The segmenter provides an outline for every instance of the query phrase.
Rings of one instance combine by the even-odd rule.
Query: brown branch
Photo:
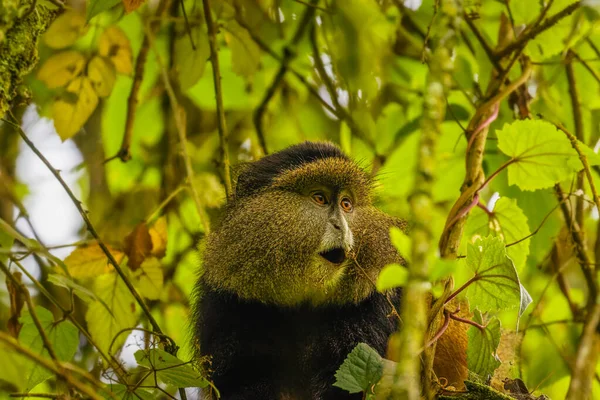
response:
[[[15,264],[20,269],[22,273],[26,275],[36,287],[40,293],[44,295],[49,301],[63,313],[63,318],[68,318],[80,332],[85,336],[87,341],[91,344],[105,361],[112,367],[115,372],[121,379],[125,380],[124,369],[117,359],[104,353],[104,352],[91,336],[79,322],[75,317],[71,311],[62,306],[34,276],[17,260],[11,257],[11,262]]]
[[[87,211],[83,209],[82,204],[75,196],[60,174],[49,162],[46,158],[29,139],[19,124],[3,119],[2,120],[14,126],[18,131],[21,137],[27,145],[45,165],[61,185],[77,209],[85,223],[87,229],[96,240],[111,264],[114,268],[132,294],[155,331],[162,334],[160,327],[152,315],[148,307],[123,270],[108,248],[99,236],[88,216]],[[175,343],[173,342],[170,344],[175,348]]]
[[[593,270],[591,267],[593,264],[587,253],[587,245],[581,234],[581,228],[577,222],[577,221],[572,218],[569,208],[566,202],[562,202],[564,194],[559,184],[556,184],[554,188],[558,199],[561,203],[561,208],[566,224],[570,229],[571,237],[574,243],[578,261],[584,275],[589,292],[587,306],[588,311],[589,313],[594,306],[598,295],[598,290],[595,275]]]
[[[218,128],[223,168],[223,178],[225,186],[226,194],[229,199],[232,195],[232,186],[230,172],[230,165],[228,147],[228,138],[222,94],[220,70],[217,45],[217,27],[213,21],[209,1],[203,0],[203,9],[209,35],[210,54],[210,58],[212,66],[215,95],[216,97],[216,107],[218,118]]]
[[[515,50],[522,46],[525,46],[527,42],[553,26],[562,19],[572,14],[581,5],[581,1],[578,1],[569,5],[557,13],[549,17],[542,23],[535,25],[530,29],[526,30],[514,41],[508,45],[500,49],[495,52],[495,58],[500,59],[510,54]]]
[[[339,114],[337,110],[321,97],[316,88],[301,74],[290,65],[288,65],[288,71],[292,73],[306,88],[313,97],[315,97],[324,108],[342,121],[343,116]],[[283,57],[279,55],[273,50],[261,39],[250,28],[240,17],[235,17],[238,24],[247,30],[253,41],[259,46],[261,50],[265,52],[281,64],[283,61]]]
[[[193,199],[200,219],[206,235],[210,232],[210,227],[209,218],[201,202],[198,190],[195,183],[193,169],[187,146],[187,141],[186,134],[187,130],[185,109],[180,106],[174,90],[169,78],[167,70],[154,44],[153,32],[151,31],[150,27],[146,26],[146,37],[149,40],[150,46],[154,51],[164,85],[172,107],[176,126],[182,150],[182,156],[184,163],[188,182]],[[169,196],[166,200],[171,200]]]
[[[305,30],[310,26],[314,26],[312,20],[316,12],[319,0],[311,0],[310,7],[307,7],[298,23],[296,30],[289,44],[284,48],[284,52],[280,67],[267,90],[263,99],[254,113],[253,120],[256,130],[258,138],[264,154],[268,154],[268,151],[262,122],[269,103],[281,85],[288,70],[288,66],[296,57],[296,47],[304,35]]]
[[[73,366],[68,366],[63,363],[55,363],[50,361],[20,344],[16,339],[4,332],[0,331],[0,342],[2,342],[9,346],[17,352],[33,361],[37,364],[59,376],[70,386],[76,389],[83,394],[84,394],[95,400],[101,400],[104,398],[98,394],[97,390],[85,384],[71,374],[71,370],[87,378],[92,378],[86,371],[82,371]],[[99,389],[103,388],[103,384],[94,379],[90,382]]]
[[[22,293],[31,317],[42,340],[43,345],[54,362],[58,363],[58,358],[45,330],[44,329],[35,310],[35,306],[32,301],[30,294],[25,285],[15,278],[6,264],[4,264],[0,259],[0,268],[5,274],[7,278],[11,280],[14,286]]]
[[[135,119],[135,115],[139,99],[139,93],[144,75],[144,70],[146,63],[150,45],[147,35],[145,35],[142,42],[141,47],[136,62],[132,87],[127,102],[127,109],[124,134],[120,148],[116,154],[105,161],[106,162],[118,157],[122,162],[128,162],[131,158],[130,148],[131,144]],[[161,0],[155,14],[155,17],[160,17],[167,7],[169,0]],[[152,22],[152,29],[155,30],[160,26],[160,21]]]

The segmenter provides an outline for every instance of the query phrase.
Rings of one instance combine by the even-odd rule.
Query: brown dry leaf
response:
[[[98,97],[89,78],[84,76],[75,79],[67,86],[66,91],[53,105],[52,115],[57,132],[63,141],[67,140],[76,134],[83,126],[98,104]]]
[[[166,217],[163,216],[156,221],[149,230],[149,233],[151,237],[152,245],[152,249],[151,254],[159,259],[165,256],[166,252],[167,240],[167,230]]]
[[[129,13],[136,10],[138,8],[144,3],[144,0],[123,0],[123,2],[126,12]]]
[[[101,275],[111,272],[113,268],[104,252],[98,244],[77,248],[64,260],[69,272],[73,278],[83,279],[90,278],[95,278]],[[107,246],[110,252],[120,265],[125,255],[124,253]]]
[[[85,15],[72,11],[67,11],[56,19],[50,26],[44,35],[44,41],[49,47],[58,49],[67,47],[71,45],[86,32],[87,28],[85,24]]]
[[[141,222],[135,227],[131,233],[127,235],[124,241],[124,250],[129,259],[128,264],[132,270],[137,270],[144,261],[151,253],[153,244],[152,241],[147,224],[145,222]]]
[[[114,66],[108,58],[96,56],[88,63],[87,74],[98,96],[105,97],[110,95],[114,86],[116,78],[116,71]]]
[[[132,51],[129,39],[121,29],[115,26],[111,26],[103,32],[99,40],[98,51],[101,56],[108,57],[114,65],[118,73],[128,75],[132,73],[133,67]]]
[[[19,287],[17,287],[13,281],[7,275],[6,280],[6,286],[10,301],[10,318],[6,321],[7,328],[11,336],[18,338],[19,332],[22,326],[18,319],[21,317],[21,312],[24,305],[25,299]],[[20,285],[22,282],[22,274],[17,271],[11,273]]]
[[[84,68],[86,60],[84,55],[80,52],[70,50],[72,51],[66,51],[53,55],[46,60],[37,73],[37,78],[41,81],[45,83],[48,88],[52,89],[65,86],[72,80],[80,74]]]

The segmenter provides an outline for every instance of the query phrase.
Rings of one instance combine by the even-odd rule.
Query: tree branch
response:
[[[226,194],[229,199],[232,195],[232,188],[230,172],[230,165],[228,147],[228,138],[222,94],[220,71],[217,44],[217,27],[213,21],[209,1],[203,0],[203,4],[204,14],[209,34],[210,58],[212,65],[213,77],[216,100],[216,107],[218,118],[218,128],[223,168],[223,177],[225,186]]]

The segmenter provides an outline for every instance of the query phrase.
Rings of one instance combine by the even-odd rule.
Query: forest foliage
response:
[[[405,328],[392,339],[389,354],[383,359],[365,344],[358,345],[338,371],[335,385],[368,398],[418,398],[418,394],[464,395],[464,388],[431,376],[427,363],[450,321],[467,325],[468,392],[503,398],[499,391],[515,398],[600,398],[600,195],[600,2],[593,0],[68,0],[0,0],[0,267],[5,284],[0,287],[0,399],[46,393],[50,398],[139,399],[197,397],[196,387],[218,393],[207,373],[211,362],[195,359],[188,324],[193,287],[201,268],[202,243],[231,192],[239,165],[305,140],[334,141],[376,179],[376,206],[409,222],[409,233],[394,229],[389,235],[409,266],[387,265],[374,284],[380,292],[403,285],[406,299],[400,312]],[[44,162],[38,166],[68,194],[63,204],[51,204],[49,209],[76,208],[76,241],[62,242],[38,234],[45,222],[31,217],[36,183],[23,179],[24,153]],[[39,122],[50,121],[45,137],[59,138],[52,151],[76,153],[81,161],[68,172],[54,166],[31,133]],[[75,172],[77,179],[67,185],[65,175]],[[425,308],[431,292],[437,301]],[[424,379],[402,380],[420,373]],[[37,192],[37,202],[49,201]]]

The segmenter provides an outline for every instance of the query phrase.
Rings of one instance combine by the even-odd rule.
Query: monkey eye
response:
[[[328,204],[328,201],[325,195],[321,192],[316,192],[311,195],[313,200],[318,204],[320,205],[324,205]]]
[[[351,212],[353,209],[353,205],[350,199],[346,197],[345,197],[341,200],[340,204],[342,208],[345,212]]]

